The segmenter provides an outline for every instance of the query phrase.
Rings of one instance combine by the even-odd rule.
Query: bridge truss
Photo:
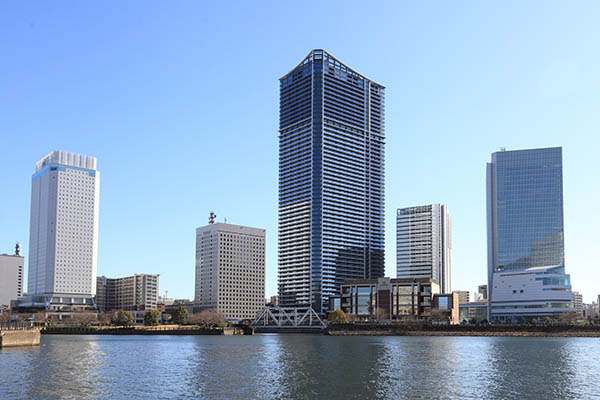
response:
[[[278,328],[301,327],[325,328],[326,324],[321,319],[317,313],[311,307],[307,308],[294,308],[272,307],[265,307],[250,325],[252,327],[267,327]]]

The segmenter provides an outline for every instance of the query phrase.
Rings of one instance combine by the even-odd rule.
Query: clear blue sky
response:
[[[400,207],[440,202],[448,203],[453,219],[453,289],[473,290],[486,279],[485,164],[500,147],[511,149],[563,146],[566,255],[566,267],[574,286],[589,303],[600,291],[600,264],[597,252],[599,216],[600,74],[600,4],[596,2],[509,1],[505,2],[352,2],[227,2],[159,1],[50,2],[1,2],[0,16],[0,252],[11,252],[15,241],[22,241],[27,258],[31,180],[35,162],[54,148],[96,156],[101,175],[98,273],[112,277],[136,273],[161,273],[160,292],[169,291],[169,297],[194,298],[195,228],[206,224],[209,210],[233,223],[267,228],[267,296],[277,292],[278,78],[290,71],[312,48],[324,48],[352,68],[386,86],[386,275],[395,277],[395,210]]]

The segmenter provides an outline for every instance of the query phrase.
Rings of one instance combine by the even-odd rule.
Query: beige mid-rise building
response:
[[[136,275],[119,278],[107,278],[104,276],[97,277],[97,289],[96,302],[97,306],[100,311],[116,310],[121,309],[131,311],[157,310],[159,287],[159,274],[134,274]]]
[[[262,229],[223,223],[215,223],[196,229],[196,258],[195,303],[200,310],[215,309],[223,313],[227,319],[234,320],[253,319],[265,305],[265,239],[266,231]]]

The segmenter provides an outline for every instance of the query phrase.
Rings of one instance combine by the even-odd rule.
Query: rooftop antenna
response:
[[[227,218],[224,218],[224,222],[226,225],[227,221]]]
[[[15,256],[20,256],[21,254],[21,244],[17,241],[16,245],[15,246]]]
[[[209,216],[208,220],[209,224],[214,224],[215,220],[217,216],[212,210],[209,215]]]

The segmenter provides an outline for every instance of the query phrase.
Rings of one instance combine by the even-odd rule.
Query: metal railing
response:
[[[42,322],[36,322],[30,321],[32,322],[0,322],[0,331],[31,330],[37,329],[46,325]]]

